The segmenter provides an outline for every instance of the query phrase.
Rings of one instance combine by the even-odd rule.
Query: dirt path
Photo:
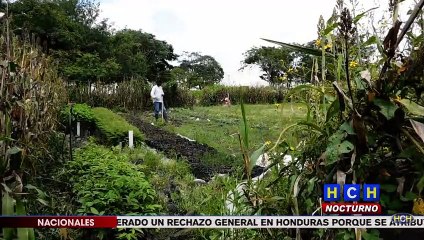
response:
[[[193,175],[198,178],[208,181],[216,173],[223,173],[225,174],[233,171],[227,167],[214,167],[214,168],[202,163],[202,159],[205,156],[218,154],[217,150],[207,145],[196,142],[192,142],[173,133],[167,131],[143,121],[134,115],[127,114],[123,116],[132,124],[140,129],[144,134],[146,139],[145,141],[148,146],[165,153],[168,157],[172,158],[176,156],[186,158],[191,167]]]

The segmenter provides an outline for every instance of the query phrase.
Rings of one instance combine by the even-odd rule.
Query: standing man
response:
[[[153,87],[150,94],[151,94],[151,98],[153,99],[155,120],[156,119],[157,121],[159,117],[159,114],[163,115],[164,120],[167,121],[167,114],[164,105],[164,103],[163,99],[164,93],[161,85],[161,81],[157,81],[155,85]]]

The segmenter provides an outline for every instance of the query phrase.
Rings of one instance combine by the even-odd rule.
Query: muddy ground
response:
[[[145,141],[148,146],[162,152],[170,158],[183,158],[187,160],[191,167],[193,175],[198,178],[208,181],[214,174],[219,173],[227,174],[232,172],[234,170],[227,166],[213,167],[205,165],[201,160],[207,156],[219,155],[218,154],[217,150],[207,145],[196,142],[192,142],[175,134],[162,129],[144,121],[133,115],[127,114],[123,116],[132,124],[140,129],[145,134]]]

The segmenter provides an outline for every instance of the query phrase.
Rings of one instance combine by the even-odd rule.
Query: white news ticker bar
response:
[[[395,224],[391,224],[392,220],[392,216],[136,216],[132,217],[128,216],[118,216],[118,228],[222,228],[311,228],[399,228],[424,228],[424,216],[414,216],[413,222],[408,225]],[[241,224],[244,220],[245,224]]]

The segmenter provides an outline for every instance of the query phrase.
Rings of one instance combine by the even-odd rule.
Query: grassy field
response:
[[[202,107],[196,107],[193,109],[171,109],[170,114],[171,123],[164,126],[168,130],[209,145],[215,148],[221,152],[235,156],[239,156],[240,150],[238,136],[242,118],[240,105],[234,105],[229,107],[220,106]],[[273,104],[263,105],[246,105],[247,120],[250,127],[250,143],[253,149],[255,149],[267,141],[275,142],[284,127],[306,117],[306,105],[285,103],[278,106]],[[293,135],[287,135],[286,138],[292,144],[296,143],[298,139]],[[149,121],[153,121],[152,113],[146,113],[145,116]]]

